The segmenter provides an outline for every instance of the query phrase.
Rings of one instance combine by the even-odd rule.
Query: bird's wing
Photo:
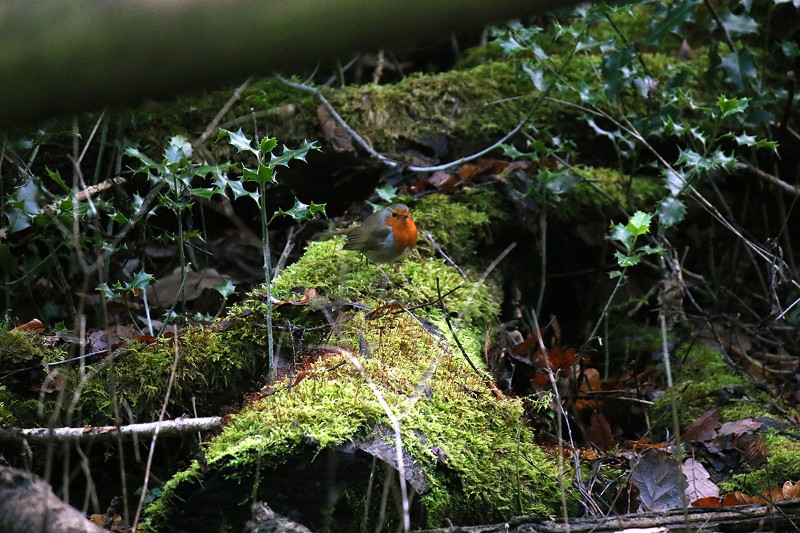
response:
[[[347,241],[342,249],[347,250],[357,250],[374,249],[383,243],[389,234],[390,230],[389,226],[383,226],[379,228],[372,228],[365,231],[362,225],[353,229],[347,233]]]

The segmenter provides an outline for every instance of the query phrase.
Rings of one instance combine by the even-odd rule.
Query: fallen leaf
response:
[[[755,437],[751,436],[742,450],[742,457],[748,464],[752,468],[757,468],[765,464],[767,460],[768,451],[763,440],[759,437]]]
[[[682,465],[682,471],[686,477],[687,483],[685,493],[688,501],[692,502],[703,498],[719,496],[719,487],[710,480],[710,475],[704,466],[693,458],[687,458]]]
[[[718,432],[719,436],[732,435],[739,435],[757,431],[762,427],[762,423],[753,419],[746,419],[742,420],[723,423]]]
[[[456,182],[455,177],[451,174],[445,171],[440,170],[433,173],[433,174],[428,180],[429,183],[439,190],[447,190],[451,189],[455,186]]]
[[[606,418],[601,414],[597,413],[593,413],[590,418],[590,423],[586,430],[587,435],[593,444],[602,450],[607,451],[611,449],[616,445],[616,441],[613,436],[610,425]]]
[[[198,299],[205,290],[213,290],[215,286],[220,285],[228,279],[218,273],[214,268],[209,268],[198,272],[194,271],[187,271],[181,272],[181,267],[177,267],[170,274],[157,281],[147,288],[148,303],[153,307],[165,308],[173,305],[179,298],[181,287],[183,287],[183,297],[188,303]]]
[[[718,497],[705,497],[694,501],[690,503],[692,507],[720,507],[722,503],[722,498]]]
[[[682,488],[686,482],[685,477],[675,457],[665,452],[652,450],[644,453],[634,465],[631,472],[631,480],[639,489],[641,502],[644,508],[651,511],[662,511],[682,507]]]
[[[717,430],[721,425],[718,409],[712,409],[704,413],[694,422],[688,425],[684,433],[681,437],[682,441],[703,442],[707,442],[717,437]]]

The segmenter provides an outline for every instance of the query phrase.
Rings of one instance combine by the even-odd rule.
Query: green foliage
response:
[[[267,185],[276,185],[276,167],[281,166],[288,167],[290,161],[295,160],[305,161],[309,150],[320,150],[316,142],[304,141],[298,149],[289,149],[284,145],[280,154],[272,153],[278,144],[275,138],[265,137],[255,149],[250,141],[239,128],[237,132],[221,129],[217,140],[228,137],[230,144],[240,152],[248,152],[256,158],[257,168],[252,169],[242,165],[242,180],[256,183],[258,187],[258,193],[250,196],[256,201],[260,209],[266,295],[266,302],[271,302],[272,267],[270,259],[269,224],[276,216],[288,216],[299,222],[311,217],[318,213],[325,214],[325,204],[316,204],[306,205],[296,199],[293,207],[286,211],[278,209],[268,221],[266,209],[266,197]],[[272,327],[272,305],[268,303],[265,307],[265,326],[267,330],[267,346],[270,381],[274,381],[276,369],[274,362]]]
[[[257,203],[262,210],[266,209],[264,202],[265,188],[267,184],[273,185],[277,184],[276,175],[278,166],[288,167],[292,160],[306,161],[306,157],[309,151],[321,149],[315,141],[304,141],[298,149],[289,149],[284,145],[281,152],[277,154],[272,152],[277,146],[277,139],[268,137],[264,139],[255,147],[250,139],[239,129],[236,133],[222,128],[216,140],[227,137],[231,146],[240,152],[248,152],[255,157],[257,165],[254,169],[241,164],[242,176],[242,182],[254,182],[258,187],[258,191],[246,193],[244,188],[233,185],[231,181],[226,178],[221,181],[225,187],[231,189],[235,197],[249,196]],[[288,216],[299,222],[308,219],[318,213],[325,214],[325,205],[312,202],[309,206],[295,199],[295,205],[287,211],[279,210],[273,214],[271,220],[278,216]]]
[[[653,254],[659,255],[664,252],[662,248],[649,245],[636,246],[637,237],[646,236],[649,232],[653,215],[638,211],[629,219],[627,224],[612,225],[609,238],[619,242],[623,247],[623,251],[616,250],[614,256],[622,270],[613,271],[608,275],[612,278],[618,278],[625,279],[625,272],[627,268],[639,264],[642,257]]]
[[[636,169],[644,163],[659,167],[667,193],[656,210],[662,232],[682,222],[685,211],[683,196],[697,183],[718,171],[733,172],[742,159],[754,156],[754,149],[776,150],[776,143],[752,132],[757,129],[765,130],[774,122],[780,89],[768,85],[772,80],[762,79],[766,58],[752,51],[749,39],[764,32],[777,3],[757,12],[751,4],[713,6],[689,0],[668,3],[650,2],[582,7],[560,18],[548,29],[514,23],[492,33],[504,54],[520,62],[518,75],[539,92],[553,86],[558,97],[583,109],[583,120],[596,136],[613,144],[620,164]],[[693,68],[666,57],[664,62],[656,55],[661,49],[681,43],[677,37],[698,30],[696,40],[709,39],[705,59]],[[529,149],[535,141],[527,140],[528,150],[504,146],[506,156],[536,160],[555,160],[564,166],[565,154]],[[674,143],[680,148],[673,162],[654,157],[649,143]],[[603,56],[590,67],[579,66],[583,56],[590,57],[599,50]],[[790,56],[798,54],[797,47],[782,43],[780,49]],[[572,79],[566,56],[584,77]],[[703,101],[710,86],[715,99]],[[541,135],[536,137],[537,146],[544,146]],[[707,28],[708,34],[699,35],[699,28]]]
[[[124,295],[137,295],[142,291],[146,291],[147,289],[155,279],[152,275],[147,273],[143,270],[138,271],[140,272],[135,273],[133,279],[129,282],[123,282],[117,281],[111,288],[106,282],[102,283],[97,287],[105,296],[109,300],[121,297]]]

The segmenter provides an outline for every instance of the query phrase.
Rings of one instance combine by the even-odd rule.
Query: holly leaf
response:
[[[389,184],[382,187],[377,187],[375,190],[376,193],[384,202],[389,203],[393,202],[397,197],[397,189],[393,186]]]
[[[734,114],[743,113],[748,108],[749,102],[749,98],[728,98],[723,95],[720,95],[716,102],[717,107],[722,111],[722,119]]]
[[[213,286],[212,288],[221,294],[223,298],[227,299],[229,296],[235,292],[235,286],[230,279],[225,279],[225,281],[219,284]]]
[[[636,237],[646,234],[649,230],[649,227],[652,220],[652,214],[641,212],[643,211],[636,211],[629,221],[627,225],[628,230]]]
[[[236,148],[238,152],[245,151],[249,151],[257,156],[256,150],[251,145],[251,140],[246,137],[241,128],[236,132],[224,129],[221,128],[218,136],[217,141],[227,136],[229,139],[229,143]]]
[[[667,228],[673,227],[680,223],[684,219],[686,211],[686,206],[683,201],[671,195],[663,200],[656,210],[656,214],[662,227]]]
[[[617,261],[619,266],[625,268],[633,266],[639,264],[641,260],[638,254],[634,254],[628,255],[623,253],[619,251],[615,251],[614,255]]]
[[[630,66],[636,56],[636,52],[629,47],[625,47],[603,59],[601,70],[603,77],[603,83],[607,97],[612,100],[618,100],[622,90],[632,77],[632,69]]]
[[[743,92],[757,77],[757,67],[752,53],[749,49],[745,47],[734,53],[729,54],[721,58],[719,68],[724,74],[724,79],[738,90]]]
[[[699,3],[694,0],[684,0],[682,1],[675,1],[670,3],[666,14],[662,19],[653,21],[650,26],[646,39],[649,44],[659,45],[668,34],[679,32],[682,25],[693,17],[695,11]]]
[[[170,140],[167,147],[164,152],[164,158],[168,164],[180,163],[180,162],[189,158],[193,153],[191,145],[184,136],[173,136]]]
[[[261,141],[260,146],[260,150],[262,154],[266,154],[271,152],[277,145],[277,139],[273,137],[267,137]]]
[[[622,243],[627,250],[632,250],[635,239],[635,236],[626,225],[621,224],[617,224],[612,227],[610,237],[612,240],[616,240]]]
[[[720,16],[720,19],[725,30],[733,39],[744,35],[757,34],[759,30],[758,24],[753,18],[746,14],[738,15],[728,11]]]
[[[129,282],[125,284],[125,289],[132,291],[137,291],[142,289],[146,289],[155,278],[152,274],[147,274],[143,269],[138,272],[134,274],[134,278]]]
[[[48,176],[54,181],[62,188],[64,192],[69,192],[70,188],[64,181],[61,176],[59,170],[54,170],[56,171],[50,170],[46,165],[45,170]]]
[[[197,196],[209,200],[216,194],[220,191],[216,188],[191,188],[190,192],[192,196]]]
[[[310,205],[301,202],[295,197],[295,202],[293,207],[285,211],[280,209],[273,215],[272,220],[278,216],[288,216],[292,218],[297,222],[301,222],[312,217],[317,213],[321,213],[326,217],[325,208],[325,204],[316,204],[312,201]]]
[[[265,165],[259,161],[259,166],[255,171],[245,167],[243,169],[243,181],[251,181],[256,183],[260,186],[268,183],[273,184],[277,183],[275,177],[274,169],[270,166]]]
[[[295,149],[290,149],[283,144],[283,152],[279,155],[271,154],[269,165],[271,167],[280,166],[284,166],[288,167],[288,164],[291,160],[296,159],[301,160],[305,162],[307,154],[310,150],[320,150],[316,141],[309,141],[305,140],[299,148]]]

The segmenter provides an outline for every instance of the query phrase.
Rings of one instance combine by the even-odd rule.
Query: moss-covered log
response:
[[[287,303],[277,308],[276,320],[295,333],[295,346],[303,338],[293,370],[229,420],[226,429],[207,446],[205,466],[196,463],[165,485],[163,497],[148,509],[148,525],[154,530],[194,530],[204,524],[240,526],[248,514],[250,497],[266,501],[275,511],[318,530],[357,531],[365,516],[371,530],[382,520],[397,523],[397,473],[383,465],[397,466],[390,420],[376,395],[376,389],[400,423],[406,480],[413,489],[412,519],[415,526],[437,526],[447,518],[456,523],[478,523],[518,514],[554,514],[560,507],[559,474],[569,484],[570,472],[559,473],[556,459],[547,455],[534,443],[532,430],[524,424],[522,403],[519,399],[497,397],[487,383],[487,376],[474,372],[449,334],[437,298],[437,278],[443,292],[459,288],[446,299],[447,307],[459,315],[454,319],[458,338],[473,362],[482,368],[481,344],[500,303],[492,282],[475,285],[464,281],[457,271],[440,259],[413,254],[400,264],[385,268],[390,281],[386,288],[379,269],[352,253],[342,251],[340,239],[312,243],[301,260],[287,269],[275,283],[274,293]],[[331,328],[318,328],[326,312],[336,316]],[[306,298],[301,300],[292,289],[305,289]],[[481,223],[479,218],[470,228],[473,232]]]

